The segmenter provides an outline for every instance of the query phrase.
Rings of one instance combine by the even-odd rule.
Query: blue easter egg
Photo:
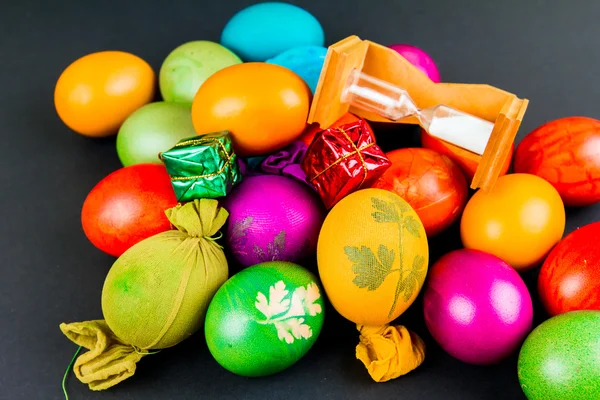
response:
[[[253,5],[239,11],[228,21],[222,33],[221,44],[240,56],[245,61],[265,61],[289,49],[302,46],[324,46],[324,32],[320,23],[312,14],[301,8],[291,4],[276,2],[267,2]]]
[[[327,53],[327,48],[320,46],[303,46],[290,49],[268,60],[267,63],[277,64],[291,70],[301,77],[307,84],[314,95],[324,61]]]

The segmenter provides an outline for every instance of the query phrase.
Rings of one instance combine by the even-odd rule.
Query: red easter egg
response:
[[[156,234],[170,229],[170,223],[165,214],[165,210],[176,205],[177,201],[171,185],[169,176],[164,165],[154,164],[138,164],[119,169],[102,179],[90,192],[84,202],[81,217],[84,232],[90,241],[99,249],[113,256],[119,256],[132,246],[140,241]]]
[[[388,190],[397,194],[409,203],[419,216],[429,237],[436,235],[455,222],[463,210],[467,201],[468,189],[465,178],[459,167],[449,158],[432,150],[420,148],[405,148],[392,151],[386,154],[393,165],[372,185],[374,187]]]
[[[469,182],[473,179],[481,157],[478,155],[446,142],[428,134],[424,129],[421,129],[421,145],[426,148],[436,151],[448,157],[457,164],[465,175]],[[514,149],[514,144],[513,144],[498,176],[504,176],[508,171],[512,161]]]
[[[327,128],[333,128],[338,127],[342,125],[351,123],[360,120],[360,118],[351,113],[346,113],[335,122],[329,127],[321,127],[315,123],[308,126],[298,140],[303,141],[308,147],[311,144],[316,134]],[[367,126],[373,135],[372,129],[369,124],[365,121]]]
[[[553,316],[559,314],[577,310],[600,310],[600,245],[600,222],[596,222],[577,229],[568,235],[557,244],[546,259],[541,268],[538,280],[538,290],[543,304],[548,313]]]
[[[539,127],[527,135],[521,142],[516,150],[514,168],[516,172],[522,172],[538,175],[552,184],[560,194],[566,206],[584,206],[593,204],[600,201],[600,120],[584,117],[568,117],[549,122]]]

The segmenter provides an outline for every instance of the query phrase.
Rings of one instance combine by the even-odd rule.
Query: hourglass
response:
[[[348,111],[372,121],[418,124],[431,135],[477,159],[478,165],[471,187],[486,190],[492,187],[496,180],[512,145],[528,104],[527,99],[518,99],[515,95],[488,85],[470,84],[434,83],[420,71],[392,49],[352,36],[330,46],[315,93],[308,120],[326,128]]]

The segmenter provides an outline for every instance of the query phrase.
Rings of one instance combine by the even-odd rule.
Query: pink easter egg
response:
[[[418,47],[406,44],[396,44],[388,46],[397,52],[418,68],[429,77],[429,79],[436,83],[440,82],[440,73],[435,63],[429,54]]]
[[[424,312],[426,324],[435,341],[450,355],[464,362],[477,365],[495,364],[515,352],[532,328],[533,309],[531,297],[525,284],[519,274],[500,258],[484,252],[468,249],[451,251],[438,260],[430,270],[424,296]]]
[[[268,261],[280,261],[299,262],[315,255],[318,236],[326,213],[322,201],[311,187],[292,178],[276,175],[256,175],[246,177],[224,198],[223,205],[230,214],[227,222],[226,239],[229,250],[242,266],[249,266]]]

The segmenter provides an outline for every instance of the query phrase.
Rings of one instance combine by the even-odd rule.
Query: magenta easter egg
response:
[[[434,264],[430,271],[424,295],[424,312],[426,324],[435,341],[450,355],[464,362],[477,365],[495,364],[515,352],[532,328],[533,309],[531,297],[523,280],[515,270],[498,257],[476,250],[463,249],[453,251],[445,255]]]
[[[325,216],[325,209],[318,195],[307,185],[288,177],[273,175],[258,175],[246,177],[225,199],[224,206],[230,213],[225,237],[231,253],[245,267],[268,261],[281,261],[298,262],[315,255],[318,235]]]
[[[429,79],[436,83],[440,82],[440,73],[435,63],[429,54],[418,47],[406,44],[396,44],[388,46],[397,52],[418,68],[429,77]]]

